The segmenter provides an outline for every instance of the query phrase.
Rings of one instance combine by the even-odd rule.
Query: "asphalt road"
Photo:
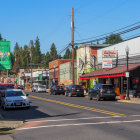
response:
[[[47,93],[30,93],[31,108],[29,110],[23,109],[12,110],[6,111],[2,111],[6,118],[7,119],[18,120],[22,120],[25,122],[25,126],[15,131],[16,132],[10,136],[15,140],[101,140],[105,139],[112,140],[110,139],[117,140],[140,140],[140,105],[136,104],[122,103],[115,101],[103,101],[89,100],[83,97],[66,97],[62,95],[50,95]]]

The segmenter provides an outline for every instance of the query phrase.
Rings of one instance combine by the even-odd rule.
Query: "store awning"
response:
[[[101,78],[116,77],[120,77],[125,76],[125,73],[127,69],[127,67],[125,64],[124,66],[120,66],[112,68],[109,68],[97,70],[83,75],[79,77],[81,78],[79,79],[88,79]],[[139,67],[140,67],[140,63],[136,64],[129,64],[128,67],[128,71],[130,71],[134,70]]]

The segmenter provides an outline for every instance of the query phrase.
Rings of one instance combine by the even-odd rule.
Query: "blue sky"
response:
[[[75,24],[75,40],[79,40],[88,38],[107,33],[126,26],[134,23],[140,21],[140,7],[139,9],[140,4],[140,0],[0,0],[0,32],[3,38],[11,41],[11,51],[13,51],[14,46],[17,41],[20,46],[28,45],[30,40],[35,40],[37,36],[39,37],[41,46],[41,52],[45,53],[50,50],[51,44],[55,43],[58,52],[65,47],[69,43],[71,42],[71,19],[70,15],[73,7],[75,12],[74,16]],[[127,35],[136,33],[140,33],[140,30],[135,31],[135,32],[127,34]]]

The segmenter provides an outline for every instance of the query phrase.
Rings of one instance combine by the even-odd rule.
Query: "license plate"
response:
[[[110,94],[111,92],[112,91],[108,91],[106,92]]]
[[[79,90],[78,90],[76,91],[81,91]]]
[[[21,105],[21,103],[20,102],[16,102],[16,105]]]

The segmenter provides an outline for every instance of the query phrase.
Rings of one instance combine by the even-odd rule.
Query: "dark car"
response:
[[[65,92],[65,96],[69,96],[70,97],[74,95],[78,96],[82,96],[83,98],[84,94],[84,89],[82,85],[70,85],[66,88]]]
[[[94,97],[95,98],[99,101],[102,99],[110,99],[115,100],[116,99],[116,95],[115,90],[113,86],[114,85],[108,84],[97,84],[93,89],[89,90],[89,95],[88,96],[91,101]]]
[[[55,86],[52,86],[50,90],[50,94],[58,95],[57,94],[59,95],[62,94],[64,95],[65,94],[65,90],[64,86],[57,85],[53,85]]]
[[[17,85],[18,86],[15,88],[20,89],[24,90],[24,86],[22,85]]]

